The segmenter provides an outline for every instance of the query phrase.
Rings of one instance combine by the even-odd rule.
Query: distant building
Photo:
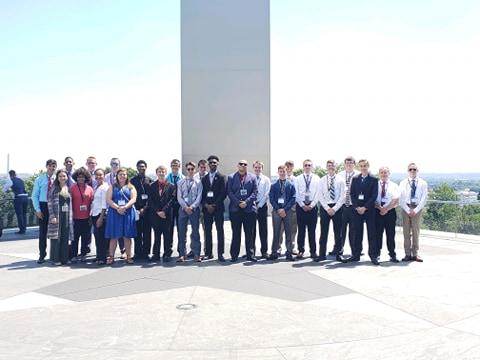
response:
[[[476,192],[470,191],[467,189],[468,190],[458,191],[456,192],[456,196],[458,201],[468,203],[473,203],[478,201],[478,193]]]

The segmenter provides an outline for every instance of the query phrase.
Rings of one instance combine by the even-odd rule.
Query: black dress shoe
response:
[[[293,261],[291,262],[295,261],[294,257],[291,255],[287,255],[286,257],[286,261]]]
[[[268,259],[269,257],[268,253],[262,253],[261,258],[264,259]]]
[[[16,232],[14,233],[16,234],[25,234],[25,231],[18,231]]]
[[[346,262],[346,259],[342,256],[344,255],[336,255],[336,261],[342,262]]]
[[[171,261],[171,257],[169,256],[163,256],[162,258],[164,263],[167,263]]]
[[[402,259],[403,262],[409,261],[412,261],[412,257],[410,255],[407,255],[403,258]]]
[[[205,255],[200,258],[203,260],[208,260],[213,259],[213,255],[209,254],[211,255]]]
[[[278,254],[276,253],[275,253],[271,254],[271,255],[267,257],[267,260],[277,260],[278,258]]]
[[[237,261],[238,259],[238,257],[233,257],[230,259],[230,263],[231,261],[232,263]]]
[[[380,265],[380,264],[376,257],[371,257],[371,263],[374,265]]]
[[[329,252],[328,255],[331,256],[336,256],[337,254],[337,252],[334,252],[333,250]]]
[[[254,257],[247,257],[247,260],[253,262],[257,262],[258,260]]]
[[[318,257],[317,253],[315,252],[311,252],[310,254],[310,258],[314,259]]]
[[[160,256],[158,255],[153,255],[150,259],[149,261],[153,262],[160,261]],[[165,259],[165,256],[164,257]]]
[[[194,256],[194,255],[193,251],[191,251],[187,254],[187,258],[193,258]]]
[[[317,257],[315,257],[313,261],[315,262],[319,262],[324,261],[326,260],[326,256],[322,255],[321,255]]]
[[[44,256],[40,256],[38,260],[37,259],[37,264],[41,264],[45,262],[45,258]]]
[[[358,262],[360,261],[360,257],[358,256],[353,256],[349,257],[347,260],[346,258],[346,262]]]
[[[394,256],[390,258],[390,261],[394,263],[399,263],[399,261],[396,256]]]
[[[218,261],[221,262],[225,262],[226,261],[223,255],[219,255],[218,257]]]

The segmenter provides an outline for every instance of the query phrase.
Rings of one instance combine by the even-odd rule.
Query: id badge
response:
[[[411,204],[413,205],[417,205],[418,201],[417,197],[415,197],[411,199]]]
[[[278,204],[282,205],[283,204],[285,203],[285,199],[281,198],[278,199]]]
[[[87,210],[87,206],[85,205],[80,205],[80,211],[86,211]]]
[[[185,203],[188,203],[189,198],[187,197],[184,198]]]
[[[61,209],[62,209],[62,212],[68,212],[69,207],[67,206],[69,205],[63,205]]]
[[[358,196],[358,200],[364,200],[364,194],[359,194]]]
[[[207,193],[207,197],[212,198],[214,197],[214,192],[212,191],[208,191]]]
[[[387,202],[388,204],[388,198],[384,197],[385,198],[381,198],[381,202],[386,204]]]
[[[124,200],[119,200],[118,203],[118,205],[123,206],[127,205],[126,204],[126,201]]]
[[[143,199],[141,200],[147,200],[148,198],[148,194],[142,194],[141,198]]]
[[[245,189],[241,189],[240,192],[241,197],[242,196],[246,196],[247,194],[247,190]]]

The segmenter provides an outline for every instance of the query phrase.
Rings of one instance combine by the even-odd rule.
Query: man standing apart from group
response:
[[[278,249],[280,248],[279,239],[280,239],[282,224],[285,232],[286,254],[286,261],[294,261],[293,254],[292,230],[293,216],[292,208],[295,208],[295,188],[294,184],[286,179],[286,167],[281,164],[278,168],[279,179],[271,186],[269,194],[270,202],[273,208],[272,212],[273,238],[271,253],[267,260],[275,260],[279,258]]]
[[[304,174],[297,176],[294,182],[296,191],[296,207],[298,230],[297,240],[298,252],[297,258],[303,258],[305,251],[305,242],[306,230],[308,230],[308,236],[310,252],[310,258],[317,258],[316,247],[316,231],[318,212],[317,204],[319,200],[320,186],[320,177],[312,172],[313,168],[313,163],[309,158],[303,161],[303,166]]]
[[[367,231],[369,248],[368,253],[370,257],[372,264],[379,265],[376,254],[375,223],[375,201],[377,197],[378,189],[378,179],[369,172],[369,162],[363,158],[359,163],[361,174],[356,176],[352,181],[350,194],[351,194],[352,205],[354,209],[354,215],[355,233],[353,253],[351,257],[342,261],[351,262],[359,262],[363,247],[364,223],[367,225]]]
[[[224,244],[225,240],[224,233],[224,212],[225,210],[224,201],[226,197],[226,180],[224,175],[217,171],[219,159],[216,155],[210,155],[207,160],[210,172],[202,178],[202,200],[205,230],[205,259],[213,259],[213,239],[212,234],[213,222],[215,222],[217,237],[217,252],[219,261],[224,263]]]
[[[14,194],[14,209],[16,214],[19,230],[14,234],[26,234],[27,220],[28,194],[25,189],[24,181],[16,176],[16,172],[13,170],[9,170],[9,178],[5,184],[2,191],[5,192],[12,191]]]
[[[404,240],[405,256],[401,261],[412,261],[423,262],[423,259],[418,255],[419,245],[419,237],[422,215],[422,211],[426,204],[428,195],[428,186],[426,181],[418,177],[418,167],[414,162],[408,165],[408,177],[400,182],[400,187],[401,191],[400,204],[402,208],[403,230]]]
[[[383,242],[383,233],[385,230],[387,247],[389,253],[391,262],[398,263],[399,261],[396,256],[395,247],[395,234],[396,220],[397,218],[395,209],[398,203],[401,194],[399,186],[389,179],[390,173],[389,168],[383,165],[379,170],[380,177],[377,198],[375,203],[376,211],[375,223],[376,227],[377,260],[379,260]]]
[[[319,199],[320,205],[320,225],[321,231],[320,235],[319,252],[319,256],[313,260],[317,261],[317,262],[326,260],[326,255],[328,235],[331,220],[333,225],[335,244],[341,243],[341,233],[342,221],[343,205],[345,201],[345,183],[336,175],[337,163],[333,160],[328,160],[326,165],[328,174],[321,178],[320,183],[320,195]],[[339,255],[337,255],[337,260],[339,260]]]
[[[268,227],[267,223],[268,215],[268,200],[271,183],[269,178],[262,173],[264,165],[261,161],[258,160],[253,163],[253,168],[257,183],[258,191],[256,203],[256,223],[253,230],[253,238],[254,248],[256,248],[257,222],[258,224],[258,234],[260,239],[261,249],[261,258],[268,259]]]
[[[47,242],[47,233],[49,221],[48,202],[48,197],[47,199],[48,192],[51,188],[55,179],[54,173],[57,167],[57,162],[53,158],[46,161],[46,172],[38,177],[35,181],[32,193],[32,201],[39,223],[39,258],[37,263],[41,264],[45,262]]]
[[[236,262],[239,256],[241,241],[241,232],[243,226],[245,238],[245,245],[247,260],[254,262],[258,261],[254,256],[253,229],[256,219],[256,202],[258,191],[256,177],[252,174],[247,172],[248,161],[241,159],[238,163],[238,171],[228,176],[227,185],[227,193],[230,200],[229,213],[232,230],[232,240],[230,250],[231,258],[231,262]]]

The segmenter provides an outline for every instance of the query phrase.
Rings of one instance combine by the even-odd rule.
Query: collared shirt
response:
[[[35,180],[33,189],[32,194],[32,201],[34,208],[36,212],[40,212],[41,210],[40,206],[40,202],[47,202],[47,197],[49,182],[49,178],[50,178],[47,174],[43,174]],[[55,179],[55,175],[51,175],[52,183]]]
[[[352,172],[348,173],[344,170],[338,173],[336,176],[343,180],[345,184],[345,195],[346,199],[345,200],[345,204],[347,204],[347,201],[351,206],[351,201],[350,192],[352,179],[357,175],[361,174],[358,170],[354,169]],[[347,187],[347,184],[347,180],[349,180],[349,183]]]
[[[256,180],[256,176],[248,172],[243,175],[243,184],[242,181],[242,177],[238,171],[228,176],[227,185],[227,193],[230,200],[229,211],[234,212],[240,211],[239,205],[241,201],[245,201],[248,205],[242,210],[247,213],[255,212],[257,208],[256,205],[256,201],[258,192],[258,188]]]
[[[105,181],[108,185],[112,186],[115,182],[116,177],[116,173],[111,172],[105,175],[104,183]]]
[[[97,187],[94,191],[93,198],[91,206],[90,215],[92,216],[96,216],[100,215],[103,209],[107,209],[108,207],[106,200],[106,196],[109,186],[105,181],[102,185],[98,186]]]
[[[258,190],[256,203],[257,205],[257,209],[263,207],[267,202],[269,197],[269,193],[271,185],[271,183],[270,179],[266,176],[262,174],[258,175],[260,176],[254,175],[256,176],[257,186]]]
[[[311,173],[308,178],[306,174],[299,175],[295,178],[294,183],[296,191],[296,201],[299,206],[309,205],[305,203],[307,195],[311,205],[316,206],[319,200],[320,192],[320,179],[318,175]],[[306,191],[308,187],[308,192]]]
[[[166,181],[167,181],[174,184],[178,184],[181,180],[185,178],[184,174],[178,173],[176,175],[172,173],[168,173],[166,177]],[[177,177],[176,182],[175,180],[175,176]]]
[[[422,179],[417,177],[415,178],[416,184],[415,198],[412,200],[411,193],[412,179],[409,177],[400,182],[400,185],[399,185],[401,193],[400,200],[400,205],[407,213],[411,210],[409,206],[416,204],[416,206],[413,210],[417,213],[425,206],[427,201],[428,195],[428,186],[426,181]]]
[[[177,200],[180,205],[182,209],[190,206],[193,210],[199,207],[200,202],[201,204],[203,186],[200,180],[192,178],[183,178],[177,185]]]
[[[391,202],[395,199],[399,199],[401,195],[401,193],[400,189],[398,185],[392,181],[388,179],[385,184],[385,195],[382,199],[382,186],[383,182],[380,178],[378,188],[378,193],[376,201],[379,204],[385,203],[382,206],[385,208],[389,206]]]
[[[330,209],[330,205],[329,207],[328,204],[336,204],[333,208],[336,212],[342,207],[345,202],[345,183],[338,175],[334,175],[334,181],[335,197],[332,201],[330,194],[331,176],[327,174],[320,179],[320,183],[319,200],[322,207],[326,210]]]
[[[278,211],[281,207],[286,211],[290,210],[295,204],[295,187],[292,181],[278,179],[278,180],[272,184],[269,192],[269,196],[270,202],[274,210]],[[281,203],[278,199],[282,199]],[[284,181],[284,183],[281,182]]]
[[[206,172],[205,173],[203,176],[199,174],[201,173],[198,172],[194,174],[194,179],[202,181],[200,180],[202,180],[204,176],[208,176],[209,174],[210,173]]]
[[[21,179],[17,177],[12,177],[14,178],[9,178],[5,184],[2,191],[5,193],[11,189],[15,196],[28,196],[28,195],[25,189],[24,181]]]

